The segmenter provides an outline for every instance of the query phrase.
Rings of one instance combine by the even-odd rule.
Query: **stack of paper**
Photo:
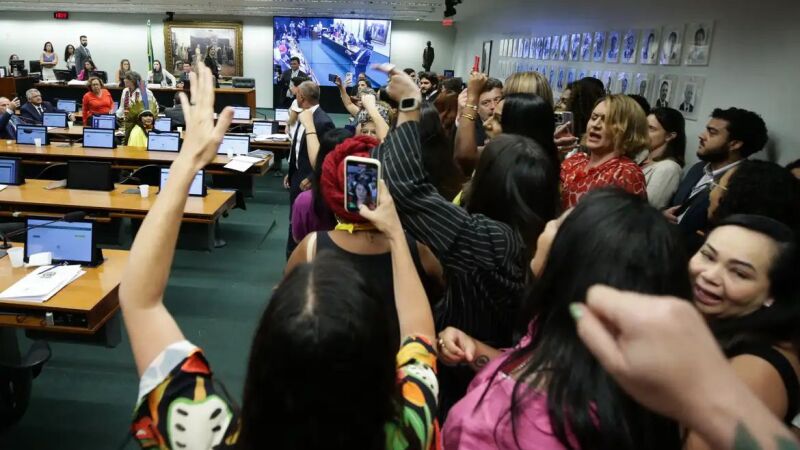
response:
[[[42,266],[18,281],[0,294],[0,300],[6,300],[24,302],[33,302],[40,303],[45,302],[70,283],[85,273],[79,265],[68,265],[66,266]]]
[[[241,172],[245,172],[251,167],[258,162],[262,161],[262,159],[254,157],[242,155],[239,155],[232,158],[229,163],[224,166],[225,168]]]

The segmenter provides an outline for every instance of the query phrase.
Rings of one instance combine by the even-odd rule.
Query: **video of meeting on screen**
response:
[[[334,86],[328,75],[337,75],[344,81],[346,72],[352,74],[355,81],[361,73],[365,73],[371,85],[381,85],[387,82],[387,75],[371,68],[371,64],[379,64],[389,62],[391,54],[391,21],[387,20],[293,17],[274,17],[274,32],[273,65],[279,67],[274,80],[275,84],[288,83],[287,77],[282,77],[283,73],[291,69],[291,57],[297,57],[300,61],[299,70],[322,86]]]

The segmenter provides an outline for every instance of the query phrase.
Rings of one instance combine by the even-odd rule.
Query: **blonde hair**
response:
[[[601,102],[607,102],[607,109],[605,117],[605,125],[609,127],[613,136],[612,140],[615,150],[629,157],[634,156],[649,145],[647,118],[642,108],[637,102],[627,95],[615,94],[599,100],[597,104]]]
[[[538,72],[516,72],[509,76],[505,81],[503,89],[504,96],[517,93],[524,93],[537,95],[544,99],[550,106],[554,105],[552,90],[546,78]]]

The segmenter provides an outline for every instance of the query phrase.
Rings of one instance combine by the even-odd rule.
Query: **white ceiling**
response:
[[[0,11],[55,11],[60,10],[72,12],[162,13],[171,11],[176,13],[175,19],[179,21],[181,15],[269,16],[284,15],[300,16],[345,17],[349,16],[375,18],[388,18],[398,20],[442,20],[445,0],[198,0],[191,2],[176,0],[88,0],[62,1],[32,0],[0,0]],[[481,3],[488,0],[466,0]]]

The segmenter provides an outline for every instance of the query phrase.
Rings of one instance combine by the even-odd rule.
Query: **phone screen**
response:
[[[337,78],[338,78],[338,75],[334,74],[329,74],[328,79],[331,83],[335,83]]]
[[[379,168],[377,164],[360,161],[346,161],[345,194],[345,207],[347,211],[354,212],[358,212],[360,205],[366,205],[369,209],[373,209],[377,206],[378,190]]]

